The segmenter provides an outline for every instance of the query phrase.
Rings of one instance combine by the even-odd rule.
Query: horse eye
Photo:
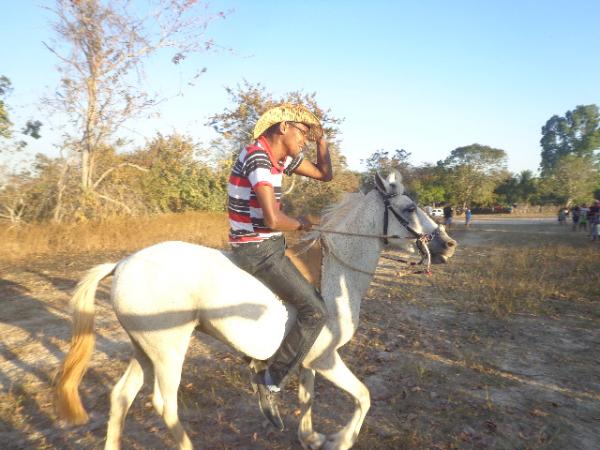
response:
[[[412,206],[407,208],[406,207],[405,212],[410,213],[410,214],[415,213],[416,209],[416,207],[414,206]]]

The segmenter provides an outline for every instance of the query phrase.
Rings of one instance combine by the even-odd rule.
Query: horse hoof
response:
[[[320,450],[347,450],[351,448],[353,444],[348,442],[338,433],[327,437]]]
[[[313,432],[308,436],[301,439],[301,445],[304,450],[318,450],[322,448],[322,446],[326,439],[325,435],[319,433]]]

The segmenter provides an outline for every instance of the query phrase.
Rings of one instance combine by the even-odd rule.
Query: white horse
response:
[[[58,375],[56,387],[56,405],[59,416],[71,423],[81,424],[88,420],[79,396],[78,387],[89,363],[94,344],[93,324],[95,291],[102,278],[114,275],[111,296],[118,320],[130,336],[134,349],[133,356],[124,374],[113,389],[105,448],[118,450],[125,417],[146,376],[154,374],[153,406],[162,417],[180,449],[191,449],[192,445],[178,418],[177,393],[186,352],[192,333],[196,329],[213,336],[253,359],[266,360],[276,351],[295,315],[293,307],[282,304],[276,296],[259,281],[233,264],[223,251],[182,242],[164,242],[144,249],[118,262],[99,265],[91,269],[79,283],[72,300],[73,316],[73,336],[70,349]],[[342,361],[337,350],[351,339],[358,326],[361,299],[373,276],[383,244],[381,237],[385,219],[389,245],[406,247],[406,239],[430,237],[429,248],[435,259],[443,262],[453,254],[456,243],[404,194],[399,174],[393,173],[386,179],[376,176],[376,189],[366,195],[353,194],[323,217],[322,228],[340,232],[322,234],[324,243],[321,290],[330,318],[303,363],[299,376],[300,423],[298,436],[304,449],[347,449],[353,446],[370,405],[369,391]],[[315,372],[350,394],[355,399],[355,409],[349,422],[336,434],[325,436],[313,430],[311,414]]]

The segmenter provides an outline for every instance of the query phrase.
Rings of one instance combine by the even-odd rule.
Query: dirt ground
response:
[[[341,352],[348,365],[371,388],[372,404],[355,449],[600,449],[600,305],[592,301],[570,302],[567,308],[557,304],[552,314],[517,314],[501,317],[447,300],[434,285],[450,266],[435,266],[433,277],[412,274],[404,265],[383,258],[361,308],[361,326],[353,341]],[[0,449],[94,449],[103,447],[110,390],[126,367],[131,345],[108,304],[109,282],[103,282],[97,297],[97,345],[89,370],[81,386],[82,397],[92,419],[89,424],[75,429],[56,424],[50,397],[51,379],[71,337],[67,305],[72,289],[85,270],[98,263],[119,260],[123,254],[64,255],[39,257],[17,264],[0,266]],[[282,414],[288,428],[282,433],[271,430],[262,418],[251,393],[243,358],[215,340],[197,334],[190,346],[180,389],[181,418],[197,449],[300,449],[296,436],[298,410],[295,392],[289,388],[283,396]],[[125,426],[124,449],[173,449],[173,442],[150,404],[150,389],[146,386],[134,402]],[[470,229],[452,232],[461,245],[450,264],[485,263],[485,251],[510,239],[510,232],[539,232],[539,228],[518,224],[483,222]],[[317,377],[314,425],[319,432],[334,432],[349,416],[353,406],[348,397]]]

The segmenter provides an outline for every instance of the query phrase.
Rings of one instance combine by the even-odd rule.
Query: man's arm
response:
[[[294,173],[321,181],[327,182],[332,180],[333,174],[330,155],[327,142],[324,136],[321,136],[317,142],[317,160],[316,165],[305,159],[302,162],[294,171]]]
[[[311,226],[310,222],[302,217],[296,218],[289,217],[277,208],[274,191],[272,186],[265,184],[255,186],[255,194],[263,212],[263,219],[266,226],[272,230],[281,231],[309,230]]]

